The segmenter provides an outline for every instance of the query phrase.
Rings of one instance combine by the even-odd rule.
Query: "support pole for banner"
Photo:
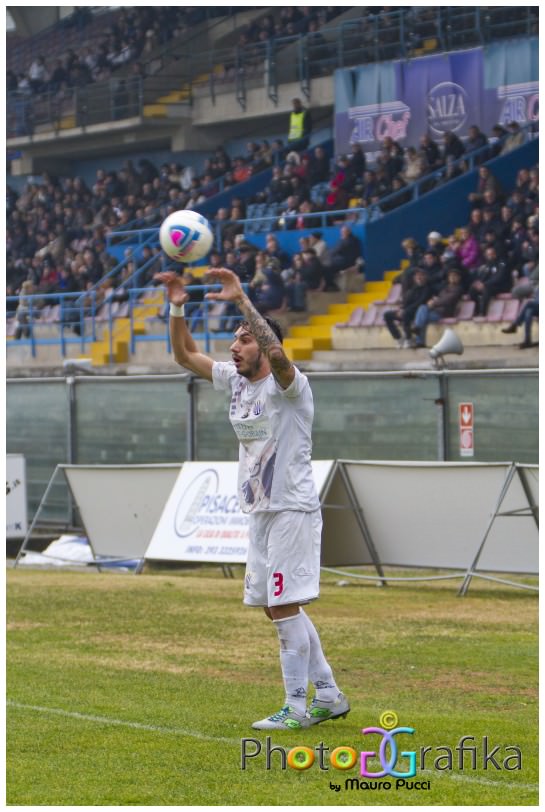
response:
[[[537,528],[539,531],[539,510],[534,501],[533,495],[529,486],[526,472],[522,466],[516,464],[516,467],[520,482],[528,501],[529,510],[534,519]]]
[[[25,553],[27,544],[31,536],[40,514],[43,508],[58,472],[61,466],[57,465],[49,481],[30,526],[15,559],[14,568],[17,567],[19,560],[23,553]]]
[[[483,538],[473,561],[467,571],[463,582],[457,596],[465,596],[472,578],[476,574],[475,570],[494,522],[499,514],[500,508],[507,493],[510,485],[516,473],[516,465],[512,463],[508,470],[508,472],[500,493],[496,506],[491,516]]]
[[[374,565],[380,577],[380,584],[386,587],[387,583],[384,576],[384,572],[369,530],[367,526],[363,512],[359,505],[351,482],[345,468],[344,463],[337,463],[340,474],[348,496],[351,507],[354,512],[360,531],[365,542]]]

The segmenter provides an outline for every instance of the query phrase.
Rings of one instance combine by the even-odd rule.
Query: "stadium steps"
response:
[[[112,335],[112,361],[115,363],[127,363],[129,360],[129,352],[131,332],[131,322],[130,318],[116,318],[113,328]],[[90,351],[93,365],[97,366],[101,366],[110,364],[110,330],[107,326],[104,331],[101,340],[96,341],[91,344]],[[146,330],[144,322],[133,317],[132,329],[134,334],[139,335],[145,334]]]
[[[331,303],[326,314],[313,314],[307,323],[290,327],[288,335],[284,342],[284,348],[290,360],[294,361],[311,359],[315,351],[331,351],[333,347],[333,331],[336,325],[348,321],[353,310],[358,307],[368,307],[375,302],[385,300],[391,287],[391,279],[400,271],[389,271],[390,278],[378,281],[367,282],[363,293],[350,293],[343,297],[346,301]]]
[[[167,93],[158,97],[154,103],[147,104],[143,106],[143,113],[144,117],[149,118],[166,117],[169,113],[169,107],[173,105],[185,104],[191,102],[193,84],[199,84],[206,85],[210,80],[210,73],[204,73],[195,77],[192,84],[179,88],[175,88]],[[219,74],[222,70],[222,65],[213,67],[212,72]]]

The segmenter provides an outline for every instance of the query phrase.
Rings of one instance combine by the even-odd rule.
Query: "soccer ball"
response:
[[[169,215],[160,226],[159,239],[162,248],[169,258],[179,262],[189,263],[203,258],[211,249],[213,242],[213,235],[208,220],[198,213],[190,210],[180,210]]]

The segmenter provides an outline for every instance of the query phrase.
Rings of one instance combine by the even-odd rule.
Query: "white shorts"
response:
[[[251,606],[275,606],[296,603],[305,603],[317,598],[319,593],[320,557],[322,522],[321,510],[310,512],[289,511],[275,512],[258,512],[249,515],[249,534],[250,538],[246,568],[244,595],[244,603]]]

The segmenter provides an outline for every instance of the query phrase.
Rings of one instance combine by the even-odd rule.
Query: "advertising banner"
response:
[[[6,458],[6,538],[11,539],[24,538],[28,532],[26,467],[24,455],[8,454]]]
[[[538,81],[534,66],[534,41],[511,44],[502,43],[484,50],[479,48],[340,70],[335,73],[335,154],[349,153],[352,143],[361,143],[371,161],[388,135],[403,146],[418,146],[420,136],[427,133],[440,144],[446,131],[451,131],[464,140],[471,125],[476,125],[488,136],[496,123],[504,125],[514,120],[522,125],[539,119]]]
[[[240,511],[237,489],[238,462],[187,462],[180,473],[168,499],[145,556],[148,559],[161,560],[230,563],[245,563],[248,549],[248,516]],[[322,494],[334,464],[332,461],[316,461],[312,463],[318,494]]]

